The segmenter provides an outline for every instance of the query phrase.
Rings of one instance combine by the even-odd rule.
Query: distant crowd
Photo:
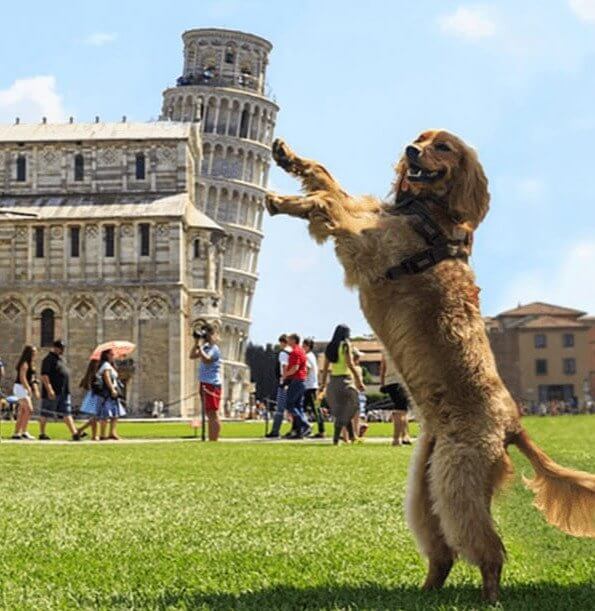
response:
[[[270,439],[281,439],[281,429],[286,413],[291,423],[290,429],[282,437],[287,439],[320,438],[326,437],[325,422],[328,416],[334,421],[333,434],[333,444],[337,444],[342,440],[349,443],[358,442],[367,432],[367,401],[359,352],[354,348],[350,340],[350,329],[345,325],[338,325],[326,347],[321,372],[318,367],[318,360],[314,352],[314,341],[308,337],[302,341],[297,333],[283,334],[278,338],[279,349],[276,365],[276,376],[278,383],[272,428],[265,436]],[[381,368],[381,390],[390,397],[390,402],[384,404],[383,409],[393,412],[393,445],[407,445],[411,443],[408,430],[408,420],[409,398],[401,377],[392,363],[385,355]],[[311,425],[308,416],[316,425],[316,433]]]

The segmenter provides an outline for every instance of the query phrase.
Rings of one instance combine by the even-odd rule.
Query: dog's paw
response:
[[[291,170],[293,161],[295,156],[286,143],[280,139],[276,139],[273,144],[272,151],[273,158],[279,167],[286,170]]]
[[[267,210],[272,217],[280,212],[279,211],[276,205],[280,202],[280,198],[276,194],[268,192],[265,197],[265,205]]]

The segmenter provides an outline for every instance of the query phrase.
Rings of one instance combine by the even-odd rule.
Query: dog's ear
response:
[[[402,198],[403,194],[410,190],[410,185],[406,178],[406,165],[402,157],[395,165],[396,179],[393,184],[393,189],[397,202]]]
[[[449,195],[449,212],[462,223],[470,223],[474,229],[478,226],[488,212],[490,197],[488,190],[488,182],[482,167],[474,150],[467,147],[462,156],[459,166],[456,171],[456,177]]]

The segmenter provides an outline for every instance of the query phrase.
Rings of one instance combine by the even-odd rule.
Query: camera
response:
[[[192,335],[195,340],[206,340],[215,333],[216,329],[214,326],[208,323],[203,323],[200,327],[196,328],[192,331]]]
[[[194,329],[192,333],[193,338],[199,340],[197,339],[201,339],[203,340],[207,338],[207,331],[205,327],[201,327],[200,329]]]

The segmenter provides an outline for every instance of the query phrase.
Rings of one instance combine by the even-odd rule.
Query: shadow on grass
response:
[[[480,589],[470,585],[447,587],[439,592],[421,592],[419,588],[408,586],[391,588],[372,584],[302,588],[280,585],[255,591],[235,594],[229,593],[175,592],[167,591],[151,600],[142,601],[152,608],[231,609],[258,609],[262,611],[270,609],[364,609],[387,610],[431,610],[491,608],[482,604]],[[589,585],[567,585],[539,583],[531,585],[503,587],[501,601],[497,608],[527,610],[531,609],[550,610],[571,609],[575,611],[593,608],[594,587]],[[111,606],[125,606],[131,602],[122,595],[110,598]]]

